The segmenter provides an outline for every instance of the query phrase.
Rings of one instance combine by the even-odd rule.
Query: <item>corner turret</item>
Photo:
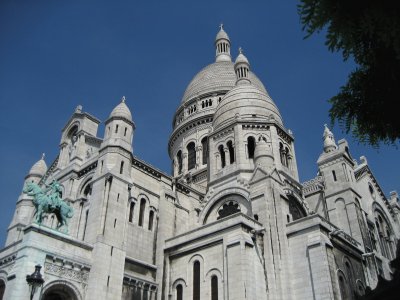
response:
[[[120,103],[113,109],[109,117],[105,123],[105,132],[104,141],[102,145],[102,148],[109,145],[119,146],[132,153],[132,141],[135,128],[135,125],[132,119],[132,115],[128,107],[125,102],[126,100],[125,96],[123,96]]]

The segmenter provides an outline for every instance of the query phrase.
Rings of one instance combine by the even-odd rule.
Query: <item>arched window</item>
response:
[[[144,215],[146,203],[146,201],[143,197],[140,202],[140,206],[139,219],[138,225],[141,226],[143,226]]]
[[[179,150],[177,154],[178,171],[178,174],[182,173],[182,152]]]
[[[240,212],[240,208],[239,204],[235,201],[228,201],[223,204],[223,205],[218,211],[218,215],[217,220],[224,218],[235,213]]]
[[[345,267],[348,279],[348,284],[349,282],[350,287],[353,287],[354,283],[353,271],[349,261],[345,261]]]
[[[195,168],[196,162],[196,155],[195,144],[196,143],[192,142],[187,145],[188,156],[188,170]]]
[[[390,226],[386,219],[381,212],[377,210],[375,213],[376,219],[376,225],[378,233],[378,237],[382,255],[391,260],[394,256],[394,251],[392,247],[392,242]]]
[[[280,141],[279,145],[280,159],[282,165],[286,167],[288,167],[288,161],[287,156],[288,152],[288,148],[285,149],[282,143]]]
[[[195,261],[193,265],[193,300],[200,300],[200,263],[199,261]]]
[[[224,168],[226,164],[225,157],[224,147],[221,144],[218,148],[219,154],[220,152],[221,164],[221,168]]]
[[[285,161],[285,163],[286,167],[290,168],[289,167],[289,159],[290,153],[289,155],[289,150],[286,146],[284,155]]]
[[[153,229],[154,213],[154,211],[152,210],[150,210],[149,215],[149,221],[148,228],[151,232]]]
[[[87,184],[84,188],[83,193],[84,198],[87,199],[91,196],[92,192],[92,186],[91,184]]]
[[[229,156],[231,165],[233,162],[234,164],[235,159],[234,150],[232,141],[228,141],[227,145],[229,152]]]
[[[215,275],[214,274],[211,278],[211,300],[218,300],[218,277]]]
[[[248,137],[247,141],[247,145],[248,155],[249,159],[253,159],[254,158],[255,144],[255,138],[251,136],[249,137]]]
[[[181,284],[180,284],[176,286],[176,300],[183,300],[183,288]]]
[[[203,165],[206,165],[208,162],[208,139],[209,138],[205,137],[201,140],[202,148],[202,157]]]
[[[133,220],[134,212],[135,202],[131,201],[130,203],[129,216],[129,222],[132,222]]]
[[[347,282],[346,281],[344,277],[340,272],[338,275],[338,277],[339,285],[341,297],[341,299],[346,300],[351,300]]]
[[[304,210],[301,206],[296,199],[291,196],[289,198],[289,213],[290,213],[292,217],[292,221],[302,218],[306,216],[306,214]]]

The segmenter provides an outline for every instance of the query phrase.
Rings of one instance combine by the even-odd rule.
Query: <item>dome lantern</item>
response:
[[[220,30],[217,35],[215,40],[216,54],[216,62],[220,62],[227,61],[231,62],[230,47],[230,40],[227,34],[224,30],[223,28],[223,24],[220,25]]]
[[[234,67],[237,79],[236,84],[236,85],[241,84],[246,84],[250,83],[249,75],[250,69],[250,65],[248,60],[244,54],[242,48],[239,48],[239,54],[236,59]]]

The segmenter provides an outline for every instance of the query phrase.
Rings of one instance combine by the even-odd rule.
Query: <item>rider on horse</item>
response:
[[[47,195],[50,190],[51,192],[49,196],[50,200],[49,206],[50,210],[54,210],[58,208],[59,209],[61,205],[61,200],[60,195],[62,191],[61,186],[56,180],[53,180],[51,184],[50,185],[46,185],[47,187],[44,192]]]

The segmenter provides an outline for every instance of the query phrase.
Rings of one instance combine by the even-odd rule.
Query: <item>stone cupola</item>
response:
[[[220,25],[220,30],[217,34],[215,41],[216,53],[216,62],[222,62],[226,61],[231,62],[230,47],[230,40],[227,34],[224,30],[223,28],[223,24]]]

